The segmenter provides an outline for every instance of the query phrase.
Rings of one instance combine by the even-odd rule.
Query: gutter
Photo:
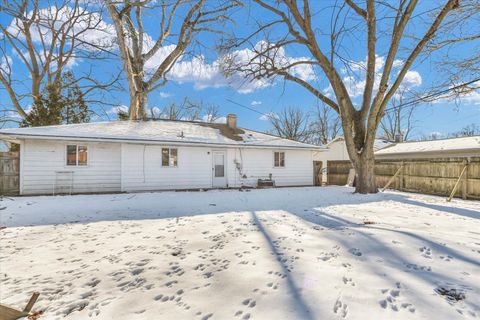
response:
[[[241,147],[260,148],[283,149],[299,149],[317,151],[327,150],[323,147],[319,146],[292,146],[270,145],[255,144],[249,143],[239,144],[218,143],[212,142],[200,142],[190,141],[186,142],[171,140],[152,140],[128,138],[130,139],[112,137],[112,138],[91,137],[73,136],[36,135],[24,134],[17,133],[13,134],[4,133],[0,132],[0,138],[9,141],[14,141],[19,138],[23,139],[40,140],[61,140],[82,141],[105,142],[130,143],[139,144],[159,144],[157,145],[165,144],[179,146],[183,145],[192,146],[203,146],[207,147],[212,145],[220,147],[232,147],[236,148]]]

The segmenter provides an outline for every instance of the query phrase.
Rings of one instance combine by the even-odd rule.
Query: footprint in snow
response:
[[[335,303],[333,309],[333,310],[335,314],[339,314],[342,318],[346,318],[348,314],[348,305],[344,303],[338,298]]]
[[[430,248],[424,246],[424,247],[419,248],[419,250],[422,254],[423,257],[430,259],[432,258],[432,253]]]
[[[391,308],[392,310],[397,312],[402,309],[408,310],[409,312],[414,313],[416,308],[411,303],[399,301],[402,300],[400,293],[401,285],[398,281],[394,289],[382,289],[381,292],[386,295],[385,299],[379,301],[380,306],[384,309]]]
[[[351,253],[353,255],[358,256],[362,256],[362,252],[357,248],[352,248],[348,250],[350,254]]]

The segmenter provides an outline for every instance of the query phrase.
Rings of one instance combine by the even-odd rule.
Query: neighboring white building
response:
[[[470,137],[450,138],[446,139],[425,141],[417,141],[398,143],[393,144],[375,153],[375,158],[379,160],[415,159],[445,158],[460,157],[480,157],[480,136],[472,136]]]
[[[118,121],[0,130],[0,139],[20,144],[20,194],[27,195],[66,192],[70,193],[127,192],[180,189],[218,188],[256,186],[258,179],[272,178],[277,186],[296,186],[313,185],[313,152],[322,148],[236,127],[236,115],[229,115],[226,124],[163,120],[151,121]]]
[[[341,136],[334,139],[325,145],[326,150],[321,150],[314,152],[313,159],[314,157],[314,161],[321,161],[322,163],[323,181],[326,182],[327,180],[327,169],[326,171],[328,161],[350,160],[346,146],[344,137]],[[386,147],[392,144],[390,141],[382,139],[375,139],[374,146],[374,151],[377,151]]]

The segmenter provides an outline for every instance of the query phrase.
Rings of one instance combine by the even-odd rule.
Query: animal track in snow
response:
[[[448,262],[452,260],[453,258],[453,257],[449,255],[443,256],[444,255],[440,256],[440,260],[441,259]]]
[[[431,249],[427,247],[424,246],[424,247],[419,248],[419,250],[422,254],[422,256],[426,258],[431,259],[432,257]]]
[[[352,248],[347,251],[353,255],[358,256],[362,256],[362,252],[357,248]]]
[[[346,318],[348,314],[348,305],[344,303],[338,298],[335,303],[333,309],[333,310],[335,314],[339,314],[342,318]]]
[[[349,285],[354,286],[356,285],[354,281],[353,282],[352,278],[348,278],[344,276],[342,280],[343,280],[344,284],[351,284]]]
[[[387,309],[390,305],[390,308],[394,311],[398,312],[400,310],[399,307],[413,313],[415,312],[415,306],[414,308],[413,304],[399,301],[401,299],[400,297],[400,293],[401,285],[398,281],[394,289],[383,289],[380,291],[384,294],[386,294],[386,298],[382,300],[379,302],[380,306],[384,309]]]
[[[318,260],[327,261],[328,261],[337,257],[338,257],[338,254],[333,252],[322,252],[319,257],[317,257]]]
[[[421,266],[416,264],[406,263],[405,266],[409,269],[417,271],[426,271],[431,272],[432,270],[430,266]]]

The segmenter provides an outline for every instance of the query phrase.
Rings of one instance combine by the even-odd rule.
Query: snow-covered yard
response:
[[[87,319],[92,316],[102,319],[424,319],[480,318],[480,202],[456,200],[448,204],[444,198],[394,192],[372,195],[352,195],[353,189],[342,187],[292,188],[249,191],[168,192],[160,193],[50,197],[22,197],[0,201],[0,225],[7,227],[0,231],[0,302],[23,307],[33,290],[40,291],[41,295],[34,309],[46,311],[41,319]],[[456,294],[460,301],[447,300],[446,290]]]

